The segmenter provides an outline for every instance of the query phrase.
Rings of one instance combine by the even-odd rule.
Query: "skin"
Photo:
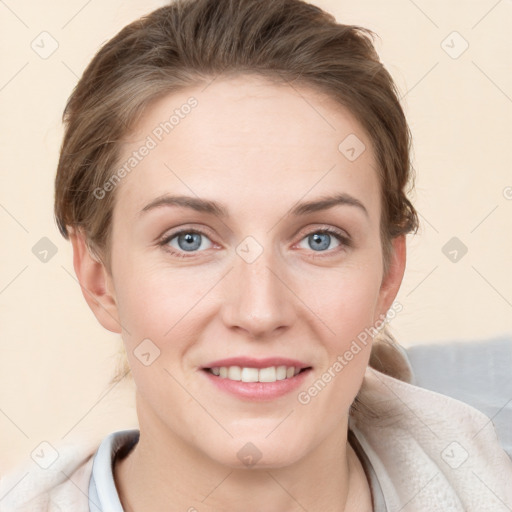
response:
[[[112,275],[86,248],[81,232],[72,234],[75,269],[87,301],[100,323],[113,332],[121,333],[136,386],[136,402],[141,434],[138,445],[115,466],[115,481],[125,510],[171,510],[226,511],[371,510],[369,487],[359,461],[347,441],[348,411],[362,383],[372,344],[362,349],[309,404],[301,405],[296,394],[310,386],[348,349],[357,335],[377,322],[388,311],[400,287],[405,267],[405,237],[394,238],[390,271],[384,276],[379,226],[381,206],[376,164],[370,139],[349,111],[313,89],[277,85],[255,76],[242,75],[165,96],[148,107],[122,149],[127,158],[173,110],[193,95],[199,103],[117,187],[112,236]],[[228,395],[211,384],[199,368],[212,360],[236,355],[294,357],[314,367],[301,389],[269,402],[251,402]],[[231,215],[226,218],[174,206],[160,207],[139,215],[148,203],[165,193],[212,199],[225,204]],[[363,203],[368,214],[355,206],[343,205],[296,218],[286,214],[299,201],[309,201],[334,192],[346,192]],[[187,257],[173,255],[157,242],[180,227],[204,231],[200,248],[188,252],[180,248],[176,236],[166,247]],[[326,227],[338,228],[353,241],[348,247],[333,236],[321,238],[328,247],[317,251],[309,236]],[[337,148],[349,133],[363,141],[367,149],[352,163]],[[148,367],[133,354],[138,345],[147,337],[161,353]],[[251,235],[264,251],[250,264],[237,254],[237,247]],[[249,441],[262,453],[260,461],[248,469],[236,454]]]

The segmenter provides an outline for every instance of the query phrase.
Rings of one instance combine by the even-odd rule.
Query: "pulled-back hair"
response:
[[[61,234],[69,240],[69,227],[83,231],[89,246],[111,272],[111,246],[112,216],[117,190],[106,193],[101,199],[93,192],[109,181],[119,164],[120,145],[150,103],[168,94],[209,82],[218,77],[242,74],[257,74],[275,82],[311,87],[327,95],[350,111],[362,125],[371,140],[378,168],[382,205],[380,228],[385,273],[389,267],[393,238],[419,229],[417,213],[406,195],[406,185],[414,180],[410,158],[411,136],[393,79],[380,61],[372,42],[374,32],[362,27],[337,23],[334,17],[318,7],[300,0],[177,0],[129,24],[101,48],[86,69],[67,102],[63,116],[65,130],[55,182],[55,218]],[[387,349],[381,351],[376,343],[370,363],[382,371],[407,379],[406,372],[394,371]],[[380,334],[381,340],[394,341],[386,326]]]

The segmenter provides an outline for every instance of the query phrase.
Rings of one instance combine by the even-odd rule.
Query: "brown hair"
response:
[[[55,218],[61,234],[69,240],[68,227],[83,230],[89,247],[111,272],[110,247],[111,222],[116,194],[112,192],[99,199],[95,193],[112,177],[119,160],[119,146],[149,103],[167,94],[208,82],[219,76],[238,74],[257,74],[272,80],[316,88],[350,110],[369,135],[374,149],[381,187],[382,207],[380,228],[385,273],[389,266],[393,238],[419,229],[417,213],[406,195],[405,185],[414,179],[410,158],[411,136],[393,79],[380,61],[372,43],[374,32],[362,27],[337,23],[332,15],[302,0],[177,0],[129,24],[101,48],[86,69],[66,104],[63,116],[65,130],[55,183]],[[387,342],[388,350],[376,347],[369,364],[385,372],[408,380],[407,371],[396,369],[388,349],[395,342],[385,326],[379,338]],[[114,377],[113,382],[123,377],[128,368],[126,360],[123,370]]]

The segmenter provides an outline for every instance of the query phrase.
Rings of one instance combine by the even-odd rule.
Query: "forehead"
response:
[[[176,193],[206,197],[222,195],[227,201],[236,202],[247,209],[249,203],[278,201],[292,204],[303,198],[307,199],[333,192],[344,192],[368,199],[370,216],[379,216],[378,181],[371,141],[358,121],[349,110],[324,94],[303,86],[274,84],[260,77],[244,75],[232,78],[218,78],[209,84],[189,88],[166,96],[150,104],[122,147],[121,165],[132,158],[134,164],[127,177],[123,179],[117,191],[120,208],[141,209],[152,199],[165,193]],[[135,160],[133,155],[144,146],[149,147]]]

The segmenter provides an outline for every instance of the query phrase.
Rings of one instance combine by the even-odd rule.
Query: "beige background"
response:
[[[87,436],[98,438],[113,430],[135,425],[132,385],[124,382],[110,389],[107,384],[115,366],[120,337],[101,328],[83,298],[73,271],[71,245],[60,237],[53,220],[53,182],[62,134],[60,118],[67,98],[83,70],[101,44],[129,22],[163,4],[159,1],[81,0],[60,0],[52,2],[0,1],[0,86],[1,160],[0,221],[3,246],[0,255],[0,472],[12,467],[45,440],[54,444]],[[391,324],[392,332],[403,345],[489,337],[512,333],[512,146],[511,141],[512,125],[512,1],[449,1],[391,0],[322,1],[315,2],[335,14],[339,21],[367,27],[380,34],[375,46],[398,85],[414,137],[414,165],[417,171],[416,190],[412,197],[423,223],[419,234],[409,238],[408,267],[397,299],[405,308]],[[454,264],[441,250],[452,237],[458,237],[468,248],[467,254]],[[44,264],[31,251],[42,237],[49,237],[58,252]],[[41,52],[51,50],[51,36],[39,35],[45,30],[58,42],[58,49],[44,60],[32,49],[31,44]],[[464,39],[470,46],[455,59],[464,46]]]

